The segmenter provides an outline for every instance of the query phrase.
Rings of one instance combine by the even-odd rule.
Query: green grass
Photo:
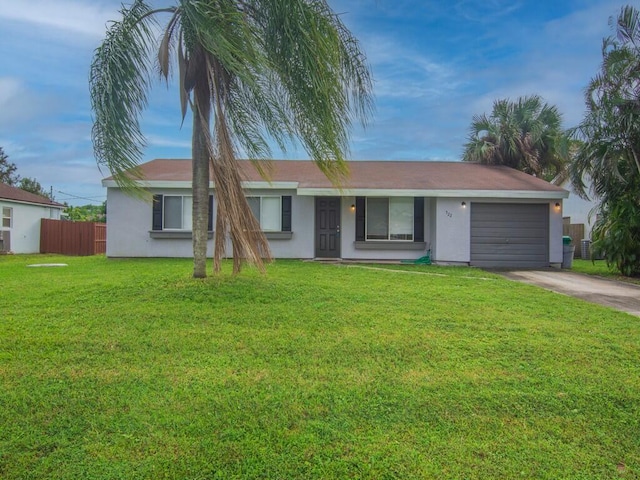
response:
[[[599,276],[630,283],[640,284],[640,278],[627,277],[622,275],[614,268],[608,267],[605,260],[597,260],[593,261],[591,260],[573,259],[572,271],[585,274]]]
[[[473,269],[386,265],[380,269],[286,261],[271,264],[265,277],[251,270],[233,278],[227,266],[220,278],[190,280],[190,260],[108,260],[101,257],[0,256],[0,479],[116,479],[353,478],[370,479],[467,478],[629,479],[640,477],[640,319]],[[67,262],[63,268],[27,268],[28,263]]]

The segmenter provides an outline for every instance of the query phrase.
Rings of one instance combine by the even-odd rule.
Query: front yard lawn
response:
[[[0,256],[0,478],[113,479],[228,479],[263,478],[276,479],[549,478],[611,479],[640,477],[640,319],[474,269],[406,265],[399,268],[276,261],[263,276],[251,270],[232,278],[229,264],[221,277],[195,281],[190,278],[191,260],[108,260],[102,257]],[[67,267],[27,268],[32,263],[68,263]]]

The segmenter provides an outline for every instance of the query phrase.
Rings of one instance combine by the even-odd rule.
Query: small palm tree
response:
[[[347,172],[348,133],[354,120],[366,123],[372,108],[370,73],[359,44],[324,0],[177,0],[173,6],[154,10],[144,0],[137,0],[121,10],[122,20],[111,23],[105,40],[95,52],[90,75],[91,100],[94,113],[93,144],[98,163],[108,167],[118,184],[127,189],[136,189],[137,169],[145,143],[139,124],[156,63],[162,76],[168,80],[171,70],[177,66],[181,112],[184,120],[189,105],[193,114],[192,154],[193,168],[193,231],[194,277],[205,277],[209,184],[211,173],[215,186],[217,217],[215,229],[214,270],[219,270],[227,236],[232,240],[235,273],[239,271],[243,259],[262,267],[264,259],[270,259],[268,244],[244,197],[236,157],[240,150],[253,161],[263,176],[268,176],[269,164],[258,161],[271,156],[268,140],[272,138],[282,150],[292,140],[299,140],[316,163],[333,182],[339,182]],[[169,20],[160,37],[156,40],[156,16],[166,14]]]
[[[520,97],[515,103],[505,99],[495,101],[490,117],[484,114],[474,116],[462,160],[487,164],[504,165],[547,179],[553,178],[565,171],[569,153],[569,145],[567,137],[562,128],[562,118],[556,107],[543,103],[539,95]]]

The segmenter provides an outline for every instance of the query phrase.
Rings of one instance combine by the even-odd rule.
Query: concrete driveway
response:
[[[610,307],[640,317],[640,286],[577,273],[564,270],[555,270],[533,271],[524,270],[520,271],[499,272],[504,276],[509,279],[539,286],[548,290],[582,299],[594,303]]]

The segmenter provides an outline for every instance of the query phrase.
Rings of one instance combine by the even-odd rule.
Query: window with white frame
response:
[[[163,230],[192,230],[192,196],[181,196],[163,195]]]
[[[278,196],[251,196],[246,198],[256,219],[259,221],[262,231],[269,232],[282,231],[282,197]]]
[[[368,197],[366,209],[366,240],[382,240],[413,241],[414,223],[414,199],[410,197]]]
[[[13,208],[9,207],[3,207],[2,210],[2,227],[7,228],[12,228],[12,226]]]

